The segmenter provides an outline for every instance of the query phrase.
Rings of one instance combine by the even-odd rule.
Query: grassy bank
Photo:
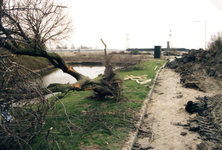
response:
[[[16,55],[16,56],[11,58],[11,60],[16,62],[32,70],[37,70],[41,69],[46,68],[52,64],[45,58],[41,57],[28,56]]]
[[[24,66],[32,70],[37,70],[41,69],[46,68],[52,64],[45,58],[39,57],[30,56],[22,55],[14,55],[14,57],[9,57],[11,61],[16,62],[19,64]],[[6,50],[2,49],[0,49],[0,54],[7,54],[5,55],[12,54]]]
[[[123,86],[123,93],[129,100],[119,102],[115,102],[111,97],[106,100],[101,101],[97,100],[93,100],[88,97],[92,95],[92,91],[71,91],[61,100],[66,107],[66,111],[69,116],[70,120],[76,125],[74,126],[68,124],[64,116],[64,109],[62,105],[58,102],[56,103],[56,107],[58,115],[55,119],[47,118],[45,128],[46,132],[51,126],[54,129],[50,132],[56,133],[49,136],[50,141],[52,147],[56,149],[57,146],[54,141],[58,142],[60,149],[81,149],[87,146],[96,146],[102,149],[107,150],[105,149],[117,150],[121,149],[122,145],[124,144],[124,140],[127,136],[131,126],[132,117],[141,107],[150,89],[146,87],[147,85],[151,86],[152,82],[142,85],[137,84],[137,82],[133,80],[125,80]],[[157,71],[165,62],[160,60],[151,60],[153,61],[144,62],[142,65],[142,69],[138,70],[126,71],[118,71],[118,76],[123,79],[127,75],[132,75],[136,76],[147,75],[147,79],[154,79]],[[46,137],[44,136],[40,136],[33,141],[33,146]],[[48,147],[46,142],[41,145],[40,149],[45,149]],[[155,70],[153,69],[157,66],[159,67]]]

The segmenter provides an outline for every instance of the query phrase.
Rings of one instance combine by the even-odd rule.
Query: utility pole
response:
[[[130,34],[126,33],[126,49],[130,48],[129,47],[129,35]]]
[[[170,45],[169,46],[171,50],[172,44],[172,31],[170,30],[169,39]]]
[[[171,38],[172,34],[171,33],[171,29],[170,31],[169,38],[169,42],[168,55],[168,60],[169,58],[169,54],[172,44]]]

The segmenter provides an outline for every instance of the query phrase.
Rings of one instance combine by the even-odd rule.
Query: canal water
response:
[[[43,82],[45,86],[47,86],[52,83],[67,83],[69,82],[71,84],[76,82],[76,79],[70,75],[66,73],[62,73],[64,72],[60,69],[58,69],[44,76],[43,77]],[[105,67],[103,66],[73,66],[73,70],[74,69],[78,72],[86,76],[87,76],[92,79],[96,78],[99,74],[103,74],[105,69]]]

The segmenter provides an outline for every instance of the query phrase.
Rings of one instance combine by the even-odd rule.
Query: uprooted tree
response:
[[[113,96],[118,102],[121,98],[121,80],[115,77],[115,73],[110,62],[111,57],[105,56],[104,62],[106,68],[103,76],[101,80],[95,81],[81,74],[65,63],[59,55],[55,53],[48,53],[46,50],[46,45],[51,42],[61,41],[66,38],[72,29],[72,22],[69,18],[68,12],[66,8],[54,0],[0,0],[0,91],[0,112],[6,121],[0,118],[0,146],[6,149],[23,149],[24,145],[28,145],[30,139],[39,134],[45,123],[44,118],[50,108],[53,111],[52,104],[59,98],[55,98],[52,102],[45,99],[44,94],[47,94],[51,92],[63,92],[59,97],[63,97],[69,90],[93,90],[96,97],[102,99],[108,96]],[[61,69],[64,73],[68,73],[78,81],[73,84],[52,84],[45,88],[40,85],[35,81],[37,74],[26,68],[10,60],[10,57],[14,57],[16,55],[26,55],[46,58],[57,68]],[[48,142],[47,138],[50,131],[50,129],[45,139]],[[105,52],[106,50],[106,44],[101,40],[105,46]],[[74,125],[67,119],[70,124]],[[6,50],[10,53],[5,53]],[[3,54],[1,50],[5,51]]]
[[[98,82],[96,82],[76,71],[65,63],[58,54],[54,53],[48,53],[46,50],[46,44],[50,42],[57,41],[65,38],[68,34],[72,28],[72,24],[69,18],[65,7],[59,4],[52,0],[0,0],[0,28],[1,32],[0,39],[1,46],[8,50],[14,54],[34,56],[44,57],[48,59],[56,68],[62,69],[63,72],[69,74],[75,78],[77,82],[73,84],[51,84],[48,88],[53,92],[62,92],[64,96],[69,90],[94,90],[102,99],[106,96],[114,96],[118,101],[120,98],[120,92],[121,80],[114,78],[116,74],[112,71],[112,67],[109,61],[109,59],[107,56],[105,63],[106,68],[104,78]]]

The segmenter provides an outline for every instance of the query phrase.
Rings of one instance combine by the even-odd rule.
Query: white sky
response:
[[[171,47],[184,48],[205,48],[205,22],[206,20],[207,38],[207,42],[209,42],[212,35],[222,31],[222,11],[218,10],[222,3],[214,1],[222,1],[222,0],[63,0],[64,5],[67,5],[71,13],[74,20],[74,31],[68,45],[74,44],[76,48],[81,45],[104,48],[103,43],[100,41],[101,37],[107,45],[107,48],[126,49],[126,33],[129,33],[129,48],[151,48],[155,45],[161,45],[164,49],[167,45],[167,41],[171,41]],[[172,35],[170,39],[170,29]],[[214,4],[219,5],[217,8]],[[195,21],[203,21],[201,22],[193,22]]]

